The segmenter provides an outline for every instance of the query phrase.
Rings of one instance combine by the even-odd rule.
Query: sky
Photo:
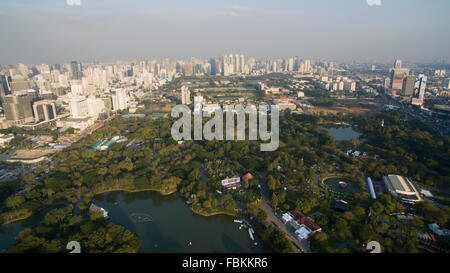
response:
[[[320,58],[341,62],[360,61],[377,62],[389,62],[397,58],[412,62],[430,62],[440,60],[450,61],[450,0],[444,0],[234,0],[38,0],[0,0],[0,65],[21,62],[27,64],[50,63],[65,63],[75,60],[86,62],[98,61],[105,62],[169,58],[173,60],[219,56],[229,53],[237,53],[258,58],[285,58],[293,56],[308,59]]]

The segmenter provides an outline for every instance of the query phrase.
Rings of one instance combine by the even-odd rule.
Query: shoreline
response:
[[[27,214],[23,216],[16,219],[5,221],[5,222],[0,224],[0,226],[7,225],[17,222],[24,220],[32,216],[35,213],[29,212]],[[36,214],[38,212],[37,210]]]
[[[105,193],[122,191],[125,192],[135,193],[142,192],[146,192],[151,191],[156,192],[164,196],[169,196],[179,191],[176,190],[168,193],[164,193],[158,190],[154,189],[133,190],[115,189],[111,189],[109,190],[104,190],[94,194],[94,196],[99,195]],[[198,215],[206,217],[218,215],[219,215],[237,216],[234,214],[230,213],[221,211],[208,213],[199,211],[188,205],[192,212]]]
[[[94,193],[94,196],[100,195],[105,193],[116,192],[126,192],[130,193],[149,192],[149,191],[156,192],[164,196],[168,196],[178,192],[177,190],[170,192],[167,193],[154,189],[130,190],[117,188],[112,189],[102,190],[101,191]],[[206,217],[218,215],[220,215],[237,216],[235,215],[230,213],[224,212],[213,212],[211,213],[201,212],[195,209],[188,205],[193,213],[194,213],[198,215]],[[0,224],[0,226],[10,224],[24,220],[34,215],[40,211],[40,210],[33,213],[31,212],[28,214],[16,219],[10,220],[6,222]]]
[[[207,217],[219,215],[226,215],[235,217],[237,215],[233,214],[226,212],[210,212],[212,213],[202,212],[198,211],[191,207],[191,210],[192,212],[201,216]]]
[[[167,196],[173,194],[177,192],[177,190],[170,192],[166,193],[155,189],[149,189],[135,190],[131,190],[116,188],[112,189],[103,190],[95,193],[94,192],[94,196],[106,193],[112,192],[116,192],[120,191],[132,193],[145,192],[151,191],[156,192],[164,196]]]

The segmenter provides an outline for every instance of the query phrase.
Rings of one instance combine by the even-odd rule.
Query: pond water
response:
[[[45,214],[51,210],[57,208],[64,206],[58,205],[60,206],[55,206],[51,208],[45,209],[21,221],[5,225],[0,225],[0,251],[1,251],[12,246],[15,242],[14,238],[19,234],[19,232],[26,228],[30,228],[44,221]]]
[[[123,226],[139,235],[142,240],[141,252],[152,253],[197,253],[201,252],[212,253],[241,253],[264,252],[265,250],[260,239],[254,238],[259,245],[255,246],[246,229],[239,229],[240,224],[233,222],[234,217],[223,215],[219,215],[206,217],[194,214],[178,195],[163,196],[155,192],[128,193],[124,192],[113,192],[100,195],[95,198],[94,203],[108,211],[112,222]],[[136,215],[140,216],[137,220]]]
[[[344,125],[327,125],[323,128],[326,130],[334,137],[335,141],[345,141],[359,138],[361,134],[355,131],[353,127],[352,126]]]
[[[327,185],[330,189],[330,190],[336,193],[347,194],[351,194],[355,193],[360,192],[360,189],[359,189],[357,184],[344,178],[331,178],[326,180],[325,179],[324,184]],[[341,181],[346,183],[346,187],[341,187],[339,183]]]
[[[255,235],[255,242],[250,239],[247,229],[239,229],[240,223],[233,223],[234,217],[223,215],[206,217],[194,214],[181,198],[176,194],[165,196],[150,191],[137,193],[117,192],[105,193],[95,197],[93,203],[106,209],[109,213],[110,219],[113,223],[121,225],[137,234],[142,240],[142,246],[140,252],[153,253],[253,253],[269,252],[263,245],[262,240]],[[15,236],[24,228],[31,227],[42,221],[49,210],[45,210],[27,219],[16,223],[0,226],[0,251],[13,245]]]

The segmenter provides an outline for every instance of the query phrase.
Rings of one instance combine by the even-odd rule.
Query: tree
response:
[[[267,214],[264,210],[260,209],[258,209],[258,212],[257,217],[260,222],[262,222],[266,220],[267,218]]]
[[[129,171],[130,172],[132,171],[134,167],[132,161],[131,163],[131,159],[127,157],[127,158],[119,163],[119,168],[123,170]]]
[[[205,200],[202,205],[203,205],[204,208],[208,210],[211,209],[211,201],[209,200]]]
[[[9,208],[11,208],[15,209],[19,207],[24,203],[25,199],[22,195],[15,195],[8,197],[5,202],[6,202],[6,206]]]
[[[269,189],[272,191],[275,191],[276,187],[276,182],[274,178],[270,175],[269,174],[267,184]]]
[[[277,206],[278,208],[279,201],[277,196],[274,192],[272,195],[272,204],[276,210]]]
[[[59,225],[65,220],[68,215],[69,211],[66,209],[54,209],[45,215],[45,224],[50,225],[54,225],[58,224]]]

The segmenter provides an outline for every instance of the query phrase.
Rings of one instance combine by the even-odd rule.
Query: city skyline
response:
[[[158,2],[130,1],[120,3],[120,1],[86,0],[77,5],[64,0],[26,1],[7,1],[0,8],[0,22],[7,27],[0,29],[1,37],[7,37],[0,46],[3,53],[0,59],[2,65],[21,62],[26,64],[49,63],[67,63],[74,59],[83,62],[146,59],[187,59],[193,56],[205,59],[228,52],[236,52],[259,59],[268,57],[274,59],[295,56],[304,59],[317,59],[322,58],[340,62],[359,61],[389,62],[396,58],[417,62],[448,61],[450,56],[446,49],[450,46],[450,39],[444,34],[449,32],[449,20],[447,16],[450,6],[449,1],[434,1],[432,6],[423,1],[382,1],[381,5],[369,6],[366,0],[348,0],[337,3],[326,1],[285,1],[274,3],[267,1],[193,1],[178,3],[175,8],[173,1]]]

